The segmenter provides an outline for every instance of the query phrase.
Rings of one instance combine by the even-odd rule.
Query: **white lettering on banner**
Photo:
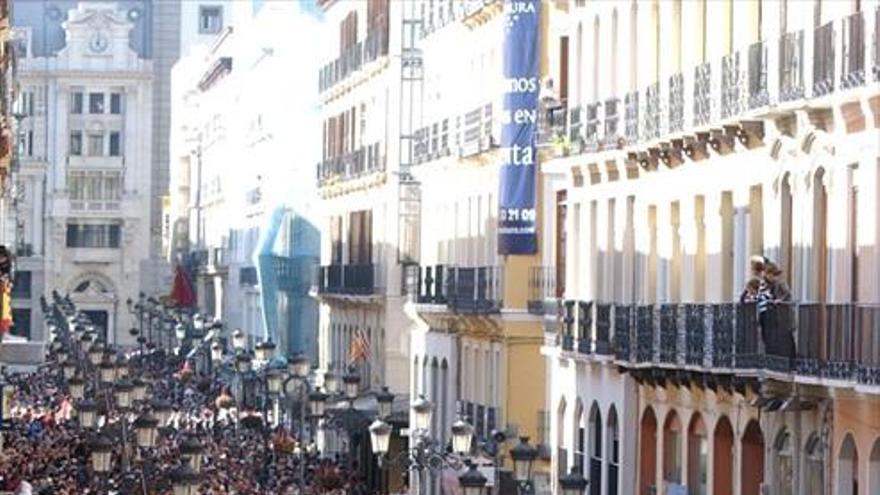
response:
[[[536,14],[536,11],[534,3],[528,2],[522,2],[514,1],[505,3],[505,14],[522,14],[527,13],[532,14]]]
[[[536,77],[522,77],[520,78],[508,78],[504,80],[504,91],[510,93],[530,93],[538,90],[538,81]]]
[[[511,122],[515,124],[533,124],[537,123],[537,111],[533,109],[516,109],[514,110],[502,112],[501,119],[502,124],[510,124]]]
[[[502,163],[519,166],[522,165],[535,165],[535,149],[532,145],[525,146],[514,144],[513,146],[505,148],[504,147],[500,148],[500,152],[502,155]]]
[[[499,211],[499,217],[501,221],[516,221],[533,222],[536,218],[536,209],[532,208],[501,208]]]

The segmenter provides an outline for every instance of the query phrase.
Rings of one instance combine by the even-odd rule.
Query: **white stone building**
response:
[[[22,125],[25,138],[20,180],[24,193],[24,206],[21,210],[23,236],[32,256],[24,257],[19,269],[31,271],[33,299],[54,288],[69,295],[101,328],[109,329],[108,342],[123,344],[133,343],[127,329],[132,326],[123,301],[142,288],[142,265],[149,256],[149,200],[151,189],[152,65],[138,50],[143,47],[143,26],[137,23],[141,12],[133,8],[127,10],[114,3],[83,3],[78,4],[65,15],[63,45],[50,49],[44,24],[40,30],[22,21],[18,29],[25,53],[19,63],[19,79],[26,110]],[[33,339],[41,338],[41,328],[35,324]],[[60,20],[64,14],[52,11]]]

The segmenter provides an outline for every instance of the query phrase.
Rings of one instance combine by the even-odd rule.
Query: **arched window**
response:
[[[620,458],[619,441],[619,432],[616,408],[612,405],[609,411],[608,416],[606,432],[606,457],[608,461],[607,466],[607,495],[618,495],[618,478]]]
[[[575,435],[573,449],[573,462],[572,466],[578,469],[582,474],[584,470],[586,455],[586,429],[584,409],[581,400],[577,399],[574,410],[573,423],[573,430]]]
[[[706,426],[700,414],[697,413],[692,416],[688,430],[688,484],[691,495],[708,495],[708,446]]]
[[[589,479],[590,483],[590,495],[601,495],[603,463],[602,437],[603,425],[601,414],[598,405],[595,401],[591,407],[589,418],[589,443],[590,465]]]
[[[778,495],[792,495],[793,485],[793,458],[792,439],[790,434],[787,429],[783,428],[778,435],[774,443],[774,459],[775,467],[774,471],[775,477],[775,493]]]
[[[556,443],[557,447],[556,458],[556,470],[557,480],[568,473],[568,454],[565,440],[566,402],[564,398],[561,398],[557,410],[557,420]]]
[[[852,434],[848,433],[842,443],[838,457],[838,468],[837,495],[859,495],[858,468],[858,452]]]
[[[656,453],[657,431],[657,422],[656,417],[652,408],[648,407],[644,412],[640,422],[639,441],[639,494],[648,493],[648,490],[656,485]]]
[[[675,410],[671,410],[668,414],[664,424],[663,447],[663,470],[664,480],[669,483],[682,484],[682,427],[681,422]]]
[[[806,480],[805,481],[807,493],[811,495],[824,495],[825,491],[824,474],[825,468],[824,457],[825,453],[821,439],[818,434],[813,433],[808,439],[805,445]]]

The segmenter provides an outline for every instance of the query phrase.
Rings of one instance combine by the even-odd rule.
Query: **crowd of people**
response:
[[[260,422],[255,426],[247,425],[233,407],[218,407],[218,397],[226,397],[229,381],[220,374],[188,373],[184,378],[179,374],[181,360],[160,353],[132,356],[130,373],[151,383],[151,396],[173,404],[173,412],[167,424],[159,429],[159,437],[154,448],[139,449],[133,440],[132,423],[142,406],[136,406],[122,416],[110,407],[99,409],[99,426],[114,442],[112,470],[108,473],[95,473],[90,460],[90,440],[95,433],[80,426],[59,365],[51,360],[36,373],[3,373],[7,385],[15,388],[15,399],[4,420],[3,447],[0,456],[0,490],[22,495],[164,495],[172,493],[171,473],[182,464],[179,447],[186,435],[195,435],[204,448],[199,483],[199,495],[316,494],[350,494],[367,493],[353,469],[346,469],[344,462],[319,456],[313,444],[300,441],[285,425]],[[121,421],[126,421],[129,438],[125,454],[119,435]]]

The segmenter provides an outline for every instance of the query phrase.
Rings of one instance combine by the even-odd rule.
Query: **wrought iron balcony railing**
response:
[[[624,103],[625,107],[624,126],[625,140],[627,145],[635,145],[639,140],[639,92],[633,91],[625,95]]]
[[[338,58],[326,64],[319,69],[319,92],[325,92],[358,71],[362,66],[388,54],[388,33],[387,28],[370,31],[365,39],[345,49]]]
[[[694,126],[698,127],[707,125],[711,120],[711,63],[707,62],[695,67],[694,72]]]
[[[619,124],[621,115],[620,114],[621,100],[618,98],[610,98],[604,101],[604,123],[603,146],[606,149],[612,149],[617,148],[620,138]]]
[[[413,301],[422,304],[444,304],[452,311],[462,313],[492,313],[500,311],[503,299],[502,268],[497,266],[463,267],[448,265],[435,265],[431,266],[409,266],[405,271],[405,291]]]
[[[625,368],[658,367],[727,374],[739,373],[776,372],[808,377],[880,386],[880,332],[880,307],[855,304],[800,303],[772,305],[760,313],[755,304],[698,304],[614,305],[577,301],[565,301],[557,342],[563,350],[582,353],[610,353]]]
[[[779,45],[779,84],[780,92],[779,97],[780,101],[785,102],[803,98],[805,93],[803,64],[804,56],[803,30],[784,34],[780,39]]]
[[[742,101],[742,74],[740,64],[740,52],[733,52],[723,57],[721,67],[721,105],[720,110],[722,119],[727,119],[738,115],[743,112]]]
[[[669,91],[668,130],[671,134],[683,131],[684,127],[684,77],[682,73],[678,73],[670,77],[669,82]]]
[[[660,88],[659,82],[647,86],[645,93],[645,112],[642,129],[643,133],[642,139],[648,141],[659,138],[661,134],[661,111]]]
[[[467,267],[451,266],[446,273],[446,289],[447,305],[452,311],[460,313],[495,313],[501,310],[503,302],[503,285],[502,281],[503,273],[502,267],[495,266]]]
[[[748,49],[748,104],[750,109],[753,109],[769,105],[768,75],[768,53],[769,43],[765,40],[751,44]]]
[[[569,111],[568,122],[568,139],[573,153],[580,153],[586,151],[586,142],[584,134],[584,117],[585,109],[581,106],[571,107]]]
[[[556,266],[534,266],[529,268],[529,292],[527,304],[528,310],[530,314],[544,315],[545,301],[557,297],[556,276]]]
[[[376,283],[377,279],[377,265],[371,264],[333,264],[318,267],[316,279],[317,293],[322,294],[355,295],[368,295],[379,294],[379,288]]]
[[[841,66],[840,84],[841,88],[846,89],[864,85],[866,81],[865,76],[865,21],[863,13],[859,12],[842,19],[841,24],[842,51],[841,56],[842,68]]]
[[[327,159],[317,164],[317,178],[318,188],[342,181],[353,180],[375,172],[385,171],[385,156],[381,154],[380,143],[373,143],[340,156]]]
[[[585,150],[588,152],[596,152],[599,148],[599,131],[601,123],[599,114],[600,112],[601,102],[596,102],[586,105],[585,110]]]
[[[821,26],[815,28],[813,42],[813,81],[812,96],[817,97],[823,96],[831,93],[834,89],[835,50],[834,49],[835,41],[834,22],[829,22]]]

